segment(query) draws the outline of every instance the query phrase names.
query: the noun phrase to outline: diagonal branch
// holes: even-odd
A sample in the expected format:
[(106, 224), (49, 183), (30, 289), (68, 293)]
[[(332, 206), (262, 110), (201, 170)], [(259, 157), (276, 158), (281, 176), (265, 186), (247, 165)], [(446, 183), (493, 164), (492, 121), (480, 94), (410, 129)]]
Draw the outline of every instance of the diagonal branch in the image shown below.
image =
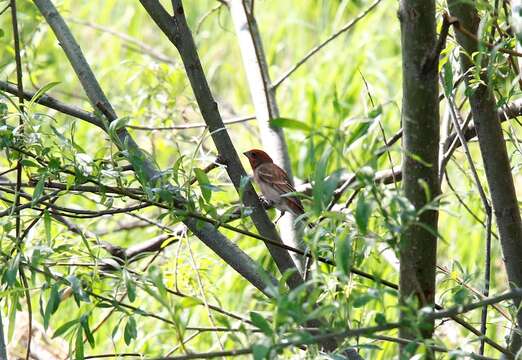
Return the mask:
[(288, 78), (298, 69), (312, 57), (332, 41), (342, 34), (350, 29), (358, 23), (362, 19), (372, 11), (382, 0), (376, 0), (364, 11), (326, 39), (326, 40), (310, 50), (305, 56), (289, 69), (282, 75), (272, 84), (272, 88), (276, 89), (283, 82)]
[[(510, 286), (519, 288), (522, 284), (522, 230), (522, 222), (514, 184), (511, 166), (496, 106), (496, 101), (492, 87), (488, 83), (486, 78), (482, 77), (481, 81), (469, 97), (470, 103), (487, 180), (491, 195), (492, 205), (496, 220), (506, 269)], [(479, 50), (476, 39), (472, 38), (461, 32), (463, 28), (468, 29), (474, 35), (479, 30), (480, 18), (475, 4), (465, 3), (455, 0), (449, 0), (448, 4), (451, 14), (459, 18), (460, 30), (456, 32), (457, 41), (462, 48), (460, 58), (462, 73), (468, 74), (472, 68), (486, 66), (482, 63), (474, 64), (468, 54), (472, 54)], [(513, 332), (509, 349), (516, 353), (522, 345), (522, 338), (519, 333), (522, 325), (522, 311), (519, 307), (520, 303), (519, 299), (514, 302), (518, 308), (515, 324), (516, 328)], [(466, 82), (469, 86), (470, 77), (466, 77)]]
[[(117, 116), (97, 81), (80, 48), (63, 19), (50, 0), (35, 0), (34, 2), (53, 30), (79, 79), (91, 103), (94, 108), (103, 108), (110, 121), (115, 120)], [(213, 226), (207, 223), (202, 223), (194, 218), (188, 218), (183, 221), (192, 232), (196, 236), (215, 252), (219, 256), (253, 285), (266, 294), (266, 284), (257, 264), (236, 245), (229, 240)], [(140, 165), (144, 168), (141, 169), (147, 181), (155, 181), (161, 177), (161, 173), (149, 159), (143, 156), (141, 150), (126, 129), (122, 128), (117, 133), (119, 140), (116, 145), (125, 144), (127, 150), (141, 157), (142, 161)]]
[[(193, 38), (185, 18), (183, 6), (181, 0), (173, 0), (174, 15), (172, 16), (168, 13), (158, 0), (140, 0), (141, 4), (153, 20), (178, 50), (194, 93), (197, 102), (203, 117), (208, 126), (213, 140), (219, 153), (226, 165), (227, 172), (238, 193), (242, 194), (242, 200), (244, 204), (252, 209), (252, 219), (259, 233), (268, 238), (281, 241), (273, 223), (269, 219), (259, 199), (250, 183), (245, 184), (244, 180), (247, 176), (232, 142), (224, 125), (216, 103), (211, 92), (202, 67)], [(296, 267), (288, 252), (272, 245), (267, 245), (270, 253), (281, 273), (291, 270), (296, 270)], [(288, 279), (288, 285), (292, 288), (302, 284), (302, 277), (295, 271)]]

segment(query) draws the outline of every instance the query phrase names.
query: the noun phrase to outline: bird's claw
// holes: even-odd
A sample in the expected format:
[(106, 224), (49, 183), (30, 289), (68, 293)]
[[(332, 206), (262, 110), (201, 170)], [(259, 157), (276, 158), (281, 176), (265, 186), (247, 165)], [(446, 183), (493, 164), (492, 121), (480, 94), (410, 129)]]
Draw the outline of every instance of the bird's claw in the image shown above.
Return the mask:
[(265, 198), (263, 195), (259, 195), (259, 200), (260, 200), (262, 204), (265, 209), (269, 209), (269, 208), (273, 207), (273, 203)]
[(280, 219), (284, 216), (285, 212), (286, 211), (280, 211), (280, 215), (279, 216), (274, 222), (274, 224), (277, 224)]

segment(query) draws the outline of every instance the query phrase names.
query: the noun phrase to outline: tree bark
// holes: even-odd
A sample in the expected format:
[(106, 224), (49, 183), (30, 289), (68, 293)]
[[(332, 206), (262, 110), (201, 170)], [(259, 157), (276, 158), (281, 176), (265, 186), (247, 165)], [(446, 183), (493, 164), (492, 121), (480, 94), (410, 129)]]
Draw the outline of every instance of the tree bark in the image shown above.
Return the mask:
[[(438, 54), (433, 55), (436, 44), (435, 0), (400, 0), (399, 17), (401, 25), (403, 88), (402, 121), (403, 129), (403, 159), (402, 177), (404, 194), (418, 212), (440, 194), (440, 186), (438, 180), (439, 113), (438, 88)], [(400, 238), (400, 300), (403, 305), (410, 298), (418, 299), (417, 307), (432, 306), (434, 304), (437, 237), (434, 233), (437, 229), (438, 210), (430, 210), (419, 213), (418, 220), (420, 224), (410, 224)], [(414, 329), (407, 327), (400, 327), (400, 337), (411, 339), (417, 336)], [(433, 321), (420, 331), (423, 338), (430, 338), (433, 332)], [(401, 320), (407, 319), (407, 311), (401, 310)]]
[[(510, 286), (514, 288), (522, 288), (522, 224), (508, 155), (496, 106), (496, 102), (492, 89), (487, 83), (487, 78), (482, 78), (481, 84), (475, 88), (469, 98), (472, 113), (492, 201), (492, 205), (496, 220), (506, 269)], [(448, 4), (451, 15), (457, 17), (461, 26), (476, 35), (480, 21), (476, 7), (471, 3), (466, 3), (456, 0), (448, 0)], [(462, 73), (468, 73), (474, 65), (467, 54), (472, 54), (478, 51), (478, 45), (475, 40), (469, 38), (457, 31), (456, 36), (458, 42), (462, 48), (460, 58)], [(521, 348), (521, 338), (517, 331), (513, 331), (510, 343), (510, 350), (515, 353)], [(522, 323), (522, 312), (520, 309), (517, 314), (517, 322), (516, 326), (519, 330)], [(514, 299), (516, 307), (520, 306), (520, 299)], [(466, 85), (470, 80), (468, 76)]]

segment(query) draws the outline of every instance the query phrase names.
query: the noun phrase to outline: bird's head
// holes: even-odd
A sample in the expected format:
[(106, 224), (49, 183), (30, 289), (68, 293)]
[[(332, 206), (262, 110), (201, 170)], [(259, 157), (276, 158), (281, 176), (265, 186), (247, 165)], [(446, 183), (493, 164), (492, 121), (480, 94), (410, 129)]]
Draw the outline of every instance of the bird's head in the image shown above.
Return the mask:
[(253, 149), (243, 153), (248, 159), (251, 165), (252, 169), (256, 169), (259, 165), (266, 163), (273, 163), (273, 161), (269, 155), (265, 152), (261, 150), (257, 149)]

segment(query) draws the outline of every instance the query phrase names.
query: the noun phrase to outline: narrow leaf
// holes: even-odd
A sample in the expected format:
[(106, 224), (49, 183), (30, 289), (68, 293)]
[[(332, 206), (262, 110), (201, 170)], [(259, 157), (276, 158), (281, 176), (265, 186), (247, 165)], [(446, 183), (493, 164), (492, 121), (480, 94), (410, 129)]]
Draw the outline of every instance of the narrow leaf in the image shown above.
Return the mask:
[(286, 128), (305, 131), (311, 131), (311, 128), (305, 123), (298, 120), (288, 118), (280, 117), (281, 118), (277, 118), (270, 120), (270, 125), (273, 127), (282, 128)]

